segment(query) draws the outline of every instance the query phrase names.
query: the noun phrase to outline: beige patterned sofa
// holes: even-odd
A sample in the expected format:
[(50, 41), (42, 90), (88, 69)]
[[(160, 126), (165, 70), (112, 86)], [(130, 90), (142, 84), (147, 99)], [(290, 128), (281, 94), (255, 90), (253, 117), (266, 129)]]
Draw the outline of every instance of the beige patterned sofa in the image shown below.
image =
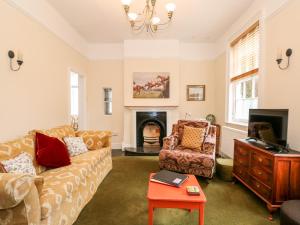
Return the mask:
[[(79, 133), (89, 142), (88, 147), (93, 141), (93, 137), (96, 135), (102, 139), (96, 143), (99, 148), (71, 158), (71, 165), (64, 167), (49, 170), (39, 165), (34, 160), (34, 165), (38, 175), (36, 178), (25, 174), (18, 174), (0, 173), (0, 225), (7, 225), (15, 224), (22, 225), (69, 225), (74, 223), (83, 208), (91, 199), (102, 181), (112, 168), (111, 147), (111, 133), (107, 131), (89, 132), (88, 131)], [(29, 134), (17, 140), (0, 144), (0, 161), (12, 158), (23, 152), (27, 152), (34, 157), (35, 149), (34, 131)], [(65, 136), (76, 136), (75, 131), (69, 126), (63, 126), (41, 132), (61, 139)], [(89, 141), (89, 134), (92, 135)]]
[[(212, 178), (214, 174), (215, 168), (216, 142), (216, 136), (217, 130), (216, 126), (210, 124), (206, 121), (179, 120), (177, 124), (174, 124), (171, 136), (164, 138), (163, 143), (163, 147), (159, 155), (159, 165), (161, 169), (163, 169), (202, 176), (208, 178)], [(194, 127), (199, 128), (206, 128), (206, 133), (204, 141), (201, 150), (189, 149), (181, 145), (181, 141), (183, 136), (184, 126)]]

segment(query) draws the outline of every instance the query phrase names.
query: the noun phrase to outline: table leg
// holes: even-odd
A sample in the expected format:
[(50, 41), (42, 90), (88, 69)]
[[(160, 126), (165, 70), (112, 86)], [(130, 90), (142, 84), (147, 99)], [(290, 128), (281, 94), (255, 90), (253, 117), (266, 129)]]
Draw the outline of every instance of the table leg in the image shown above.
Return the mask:
[(148, 205), (149, 203), (148, 208), (148, 225), (153, 225), (153, 210), (154, 210), (152, 205), (149, 201)]
[(199, 225), (204, 225), (204, 204), (201, 204), (199, 207)]

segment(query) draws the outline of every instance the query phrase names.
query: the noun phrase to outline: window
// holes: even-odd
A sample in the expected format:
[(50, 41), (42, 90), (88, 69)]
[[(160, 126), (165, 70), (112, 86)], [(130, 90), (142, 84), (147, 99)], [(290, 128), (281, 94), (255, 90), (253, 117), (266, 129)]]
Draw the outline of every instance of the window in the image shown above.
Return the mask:
[(236, 39), (231, 43), (230, 56), (230, 76), (229, 99), (229, 105), (228, 116), (229, 122), (238, 122), (245, 123), (248, 121), (249, 113), (249, 109), (258, 107), (258, 83), (259, 61), (259, 22), (257, 22), (248, 29)]
[(76, 73), (71, 71), (70, 73), (70, 77), (71, 93), (71, 116), (73, 116), (78, 117), (79, 113), (79, 75)]
[(107, 115), (112, 115), (112, 89), (110, 88), (105, 88), (103, 89), (104, 91), (104, 114)]

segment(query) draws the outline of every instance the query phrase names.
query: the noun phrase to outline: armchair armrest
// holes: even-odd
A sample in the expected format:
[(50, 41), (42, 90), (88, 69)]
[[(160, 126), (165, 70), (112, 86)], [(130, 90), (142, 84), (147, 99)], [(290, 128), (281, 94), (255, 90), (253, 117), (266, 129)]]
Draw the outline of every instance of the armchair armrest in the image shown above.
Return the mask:
[(217, 130), (216, 126), (211, 125), (209, 128), (208, 133), (205, 138), (202, 149), (201, 153), (207, 154), (210, 155), (215, 155), (216, 147), (216, 140)]
[(163, 149), (170, 150), (174, 150), (177, 145), (178, 145), (179, 139), (177, 135), (175, 134), (164, 138), (163, 139)]
[(111, 147), (111, 142), (112, 132), (110, 131), (77, 131), (76, 134), (77, 137), (82, 137), (84, 142), (89, 150), (95, 150), (100, 149), (104, 147)]

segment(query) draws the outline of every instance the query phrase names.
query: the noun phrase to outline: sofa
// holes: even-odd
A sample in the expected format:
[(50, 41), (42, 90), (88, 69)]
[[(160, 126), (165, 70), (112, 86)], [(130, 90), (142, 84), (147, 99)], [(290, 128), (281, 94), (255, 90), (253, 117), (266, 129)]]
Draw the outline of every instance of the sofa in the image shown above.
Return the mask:
[(35, 157), (35, 131), (30, 132), (29, 134), (19, 139), (0, 144), (0, 161), (9, 159), (18, 155), (22, 152), (26, 152), (32, 155), (33, 159), (33, 163), (36, 170), (37, 176), (33, 176), (25, 174), (0, 173), (0, 225), (14, 224), (45, 225), (68, 225), (73, 224), (86, 204), (91, 200), (97, 189), (103, 180), (112, 169), (111, 144), (111, 133), (108, 131), (93, 131), (75, 132), (71, 126), (62, 126), (48, 130), (38, 131), (51, 136), (61, 139), (66, 136), (82, 136), (88, 147), (95, 139), (95, 135), (99, 137), (97, 145), (100, 148), (72, 157), (71, 158), (71, 165), (53, 169), (47, 169), (37, 164)]
[[(215, 170), (216, 161), (215, 157), (216, 153), (216, 138), (217, 130), (216, 126), (212, 125), (206, 121), (180, 120), (173, 126), (171, 135), (163, 139), (163, 147), (159, 155), (159, 163), (160, 169), (166, 169), (172, 171), (193, 174), (198, 176), (202, 176), (208, 178), (212, 178), (214, 174)], [(190, 149), (185, 147), (181, 145), (181, 141), (183, 136), (184, 126), (199, 128), (205, 128), (206, 132), (205, 138), (200, 151), (194, 149)]]

